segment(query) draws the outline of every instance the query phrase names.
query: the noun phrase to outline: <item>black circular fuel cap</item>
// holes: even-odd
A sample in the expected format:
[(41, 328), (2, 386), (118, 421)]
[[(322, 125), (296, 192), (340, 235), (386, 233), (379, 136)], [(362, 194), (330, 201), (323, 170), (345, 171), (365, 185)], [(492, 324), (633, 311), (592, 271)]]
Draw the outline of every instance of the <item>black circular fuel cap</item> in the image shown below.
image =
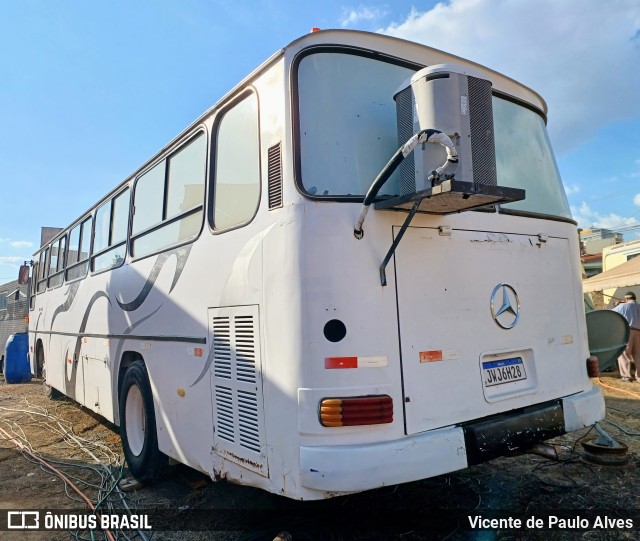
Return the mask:
[(332, 342), (338, 342), (342, 340), (346, 335), (347, 331), (346, 327), (342, 321), (335, 319), (329, 321), (325, 324), (323, 332), (326, 339)]

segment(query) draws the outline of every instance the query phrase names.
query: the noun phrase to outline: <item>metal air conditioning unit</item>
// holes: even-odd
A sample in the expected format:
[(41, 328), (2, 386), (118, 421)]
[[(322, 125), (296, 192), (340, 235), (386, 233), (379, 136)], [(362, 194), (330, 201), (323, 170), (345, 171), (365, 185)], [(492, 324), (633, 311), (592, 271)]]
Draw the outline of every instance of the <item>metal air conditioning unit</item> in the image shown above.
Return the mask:
[[(436, 65), (419, 70), (395, 94), (399, 148), (373, 182), (364, 198), (362, 208), (354, 227), (354, 236), (360, 240), (364, 236), (363, 224), (369, 208), (373, 204), (375, 210), (410, 211), (380, 267), (381, 285), (386, 285), (386, 266), (416, 213), (445, 215), (522, 200), (526, 197), (523, 189), (497, 186), (496, 155), (494, 135), (491, 82), (476, 76), (464, 68), (453, 65)], [(379, 190), (396, 170), (400, 173), (400, 195), (376, 200)]]
[[(398, 140), (401, 145), (414, 134), (424, 129), (438, 130), (448, 135), (458, 151), (459, 163), (455, 176), (455, 180), (493, 186), (497, 185), (492, 102), (492, 85), (490, 81), (480, 78), (461, 66), (447, 64), (428, 67), (415, 73), (394, 95), (397, 111)], [(447, 159), (446, 152), (442, 145), (422, 144), (400, 165), (400, 194), (408, 194), (432, 187), (428, 179), (431, 173)]]

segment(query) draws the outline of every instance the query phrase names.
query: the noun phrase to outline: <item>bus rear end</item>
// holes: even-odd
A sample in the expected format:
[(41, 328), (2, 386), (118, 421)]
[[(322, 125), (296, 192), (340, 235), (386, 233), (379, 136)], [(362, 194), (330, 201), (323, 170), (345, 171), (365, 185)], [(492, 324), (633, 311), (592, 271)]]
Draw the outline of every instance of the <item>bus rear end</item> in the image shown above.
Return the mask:
[[(545, 103), (532, 91), (497, 73), (418, 45), (370, 35), (368, 44), (304, 48), (293, 61), (297, 187), (305, 198), (301, 235), (304, 332), (302, 384), (298, 390), (301, 488), (305, 498), (322, 497), (430, 477), (528, 449), (546, 439), (593, 424), (604, 417), (604, 400), (587, 374), (588, 349), (580, 283), (578, 239), (546, 132)], [(363, 223), (362, 201), (374, 180), (406, 138), (425, 128), (446, 133), (460, 153), (456, 171), (437, 178), (433, 173), (451, 154), (428, 142), (417, 145), (379, 190)], [(483, 102), (469, 88), (484, 80)], [(409, 87), (409, 106), (398, 104), (398, 96)], [(412, 81), (423, 77), (431, 88), (412, 88)], [(474, 81), (452, 81), (444, 72)], [(363, 234), (353, 236), (354, 224), (361, 224)]]

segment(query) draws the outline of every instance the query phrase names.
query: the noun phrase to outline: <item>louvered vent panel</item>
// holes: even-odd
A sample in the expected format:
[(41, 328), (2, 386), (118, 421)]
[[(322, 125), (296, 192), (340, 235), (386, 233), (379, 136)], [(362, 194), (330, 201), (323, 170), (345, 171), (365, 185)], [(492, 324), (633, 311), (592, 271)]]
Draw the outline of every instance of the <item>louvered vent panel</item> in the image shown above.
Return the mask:
[(473, 164), (473, 179), (475, 183), (486, 185), (497, 185), (497, 179), (492, 104), (492, 86), (490, 82), (472, 77), (468, 77), (469, 107), (469, 113), (471, 137), (471, 149)]
[[(398, 142), (398, 146), (404, 145), (414, 134), (413, 103), (413, 93), (410, 86), (396, 95), (396, 110)], [(416, 192), (415, 163), (415, 156), (413, 152), (400, 164), (398, 169), (400, 178), (400, 194), (406, 194)]]
[(233, 392), (231, 389), (219, 386), (215, 387), (216, 404), (217, 430), (218, 437), (232, 443), (235, 443), (235, 438), (233, 398)]
[(261, 449), (261, 445), (258, 416), (258, 405), (256, 393), (251, 393), (244, 391), (238, 391), (239, 428), (239, 435), (240, 445), (243, 447), (259, 453)]
[(246, 306), (211, 308), (209, 322), (214, 356), (211, 371), (215, 399), (214, 408), (214, 451), (224, 458), (267, 477), (268, 470), (265, 440), (260, 348), (259, 307), (254, 305)]
[(235, 316), (235, 338), (236, 368), (237, 380), (249, 383), (255, 383), (256, 379), (255, 360), (256, 360), (255, 349), (254, 321), (252, 316)]
[(279, 143), (268, 149), (268, 206), (269, 210), (282, 207), (283, 187), (282, 188), (283, 181), (281, 144)]
[(231, 379), (231, 352), (230, 329), (230, 317), (215, 317), (213, 320), (213, 337), (214, 359), (214, 372), (217, 377)]

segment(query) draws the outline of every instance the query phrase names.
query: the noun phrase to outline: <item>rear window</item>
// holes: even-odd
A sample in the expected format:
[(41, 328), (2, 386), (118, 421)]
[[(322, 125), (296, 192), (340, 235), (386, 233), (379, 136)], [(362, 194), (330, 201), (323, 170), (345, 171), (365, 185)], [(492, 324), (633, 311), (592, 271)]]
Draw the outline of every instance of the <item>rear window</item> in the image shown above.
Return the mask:
[[(398, 148), (396, 105), (393, 97), (401, 85), (415, 73), (414, 69), (388, 61), (337, 51), (308, 54), (301, 59), (297, 68), (298, 104), (298, 184), (309, 196), (330, 198), (350, 196), (363, 197), (378, 174)], [(493, 108), (498, 184), (507, 187), (525, 188), (526, 200), (504, 206), (514, 210), (572, 218), (542, 117), (533, 110), (494, 95)], [(380, 196), (400, 194), (399, 175), (397, 170), (380, 192)]]

